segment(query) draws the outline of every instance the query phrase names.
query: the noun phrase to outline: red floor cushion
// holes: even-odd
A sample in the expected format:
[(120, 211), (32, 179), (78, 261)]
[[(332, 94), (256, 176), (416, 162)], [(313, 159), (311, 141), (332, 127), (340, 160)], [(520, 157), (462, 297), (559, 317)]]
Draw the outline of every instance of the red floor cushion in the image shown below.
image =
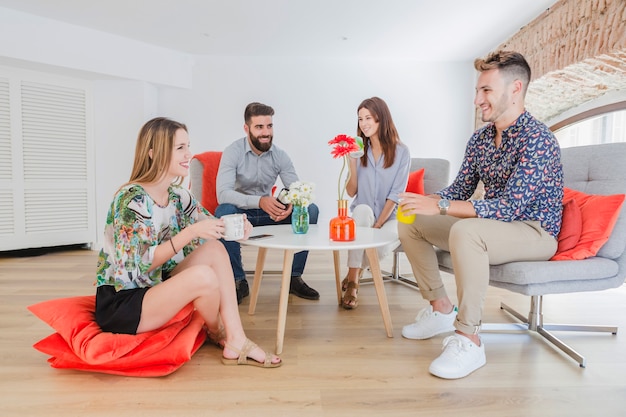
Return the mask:
[(161, 328), (136, 335), (120, 334), (102, 332), (94, 320), (95, 302), (95, 295), (57, 299), (41, 302), (27, 307), (33, 314), (52, 327), (57, 332), (35, 343), (34, 348), (51, 356), (47, 361), (55, 368), (63, 368), (130, 376), (162, 376), (170, 374), (187, 362), (203, 343), (207, 335), (203, 328), (204, 322), (190, 303)]

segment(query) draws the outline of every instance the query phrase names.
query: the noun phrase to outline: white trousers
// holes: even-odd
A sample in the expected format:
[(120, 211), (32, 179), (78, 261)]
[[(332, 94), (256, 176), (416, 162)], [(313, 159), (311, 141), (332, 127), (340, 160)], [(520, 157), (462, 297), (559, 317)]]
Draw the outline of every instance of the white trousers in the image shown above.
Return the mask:
[[(376, 221), (373, 211), (369, 205), (361, 204), (355, 207), (351, 214), (351, 216), (355, 221), (357, 227), (372, 227)], [(348, 268), (367, 268), (369, 263), (363, 249), (361, 249), (348, 251)], [(400, 243), (399, 242), (380, 247), (377, 250), (379, 259), (381, 260), (393, 252), (394, 249), (398, 247)], [(397, 221), (394, 217), (390, 217), (380, 229), (391, 232), (395, 235), (397, 235)]]

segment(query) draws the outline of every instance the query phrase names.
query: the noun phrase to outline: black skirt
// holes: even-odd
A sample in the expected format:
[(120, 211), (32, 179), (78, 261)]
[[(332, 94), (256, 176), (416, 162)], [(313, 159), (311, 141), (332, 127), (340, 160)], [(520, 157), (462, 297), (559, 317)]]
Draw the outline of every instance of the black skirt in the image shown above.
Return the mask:
[(142, 302), (146, 292), (150, 288), (143, 288), (115, 291), (114, 287), (110, 285), (102, 285), (97, 288), (96, 298), (95, 319), (100, 328), (105, 332), (129, 334), (136, 334), (141, 315), (142, 306)]

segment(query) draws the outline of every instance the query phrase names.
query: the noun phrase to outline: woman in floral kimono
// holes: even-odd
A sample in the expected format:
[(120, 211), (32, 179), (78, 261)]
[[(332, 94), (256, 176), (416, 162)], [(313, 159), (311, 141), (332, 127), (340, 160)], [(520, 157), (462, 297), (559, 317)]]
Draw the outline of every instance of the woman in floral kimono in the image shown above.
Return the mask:
[[(191, 155), (186, 125), (164, 118), (156, 118), (147, 122), (139, 132), (130, 180), (117, 191), (107, 217), (104, 244), (99, 256), (97, 275), (96, 320), (103, 331), (118, 333), (135, 334), (157, 329), (165, 324), (190, 302), (205, 321), (209, 340), (223, 349), (223, 364), (244, 364), (265, 367), (279, 367), (282, 363), (279, 357), (265, 352), (247, 338), (241, 324), (236, 297), (233, 274), (228, 255), (219, 239), (223, 237), (224, 223), (204, 209), (187, 189), (181, 186), (182, 178), (188, 174)], [(245, 240), (253, 228), (246, 219)]]

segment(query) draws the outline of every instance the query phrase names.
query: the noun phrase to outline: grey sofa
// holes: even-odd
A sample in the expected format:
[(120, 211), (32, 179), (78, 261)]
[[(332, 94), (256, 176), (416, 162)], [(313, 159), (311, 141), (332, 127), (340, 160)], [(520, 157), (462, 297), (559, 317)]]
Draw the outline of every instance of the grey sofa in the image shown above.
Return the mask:
[(204, 167), (202, 163), (197, 159), (193, 158), (190, 163), (189, 180), (189, 186), (192, 193), (198, 201), (202, 201), (203, 195), (202, 185), (203, 181), (203, 171)]
[[(531, 296), (530, 311), (527, 317), (523, 316), (504, 304), (500, 306), (523, 323), (525, 329), (536, 332), (561, 349), (584, 367), (586, 362), (584, 357), (557, 338), (550, 330), (567, 331), (596, 331), (617, 333), (617, 326), (592, 326), (543, 324), (542, 305), (544, 295), (609, 289), (621, 286), (626, 279), (626, 210), (623, 206), (619, 217), (608, 242), (604, 244), (596, 256), (588, 259), (568, 261), (514, 262), (490, 267), (490, 285), (526, 295)], [(612, 143), (562, 149), (562, 160), (564, 172), (564, 183), (566, 187), (590, 194), (626, 194), (626, 143)], [(438, 256), (441, 269), (453, 273), (451, 258), (449, 252), (438, 250)], [(518, 329), (519, 325), (510, 328)]]

